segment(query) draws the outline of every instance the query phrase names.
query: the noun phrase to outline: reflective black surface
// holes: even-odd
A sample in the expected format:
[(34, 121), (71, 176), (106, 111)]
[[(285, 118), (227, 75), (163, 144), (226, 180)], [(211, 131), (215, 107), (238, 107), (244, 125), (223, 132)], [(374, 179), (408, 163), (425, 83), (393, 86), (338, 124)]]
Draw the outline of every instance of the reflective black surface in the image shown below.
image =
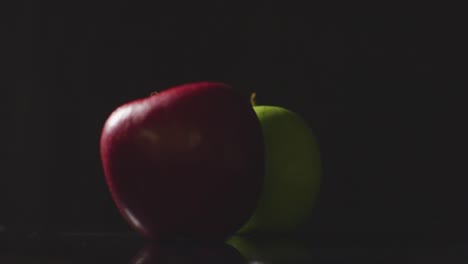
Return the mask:
[(301, 237), (234, 237), (224, 243), (219, 242), (169, 241), (157, 243), (144, 240), (134, 233), (124, 234), (72, 234), (48, 235), (33, 233), (21, 235), (1, 233), (0, 240), (0, 263), (17, 263), (21, 264), (38, 263), (97, 263), (160, 264), (185, 263), (266, 263), (408, 263), (468, 263), (468, 243), (444, 240), (437, 241), (433, 240), (428, 241), (403, 239), (379, 240), (377, 234), (374, 241), (358, 237), (354, 239), (340, 240), (339, 236), (319, 237), (315, 239)]

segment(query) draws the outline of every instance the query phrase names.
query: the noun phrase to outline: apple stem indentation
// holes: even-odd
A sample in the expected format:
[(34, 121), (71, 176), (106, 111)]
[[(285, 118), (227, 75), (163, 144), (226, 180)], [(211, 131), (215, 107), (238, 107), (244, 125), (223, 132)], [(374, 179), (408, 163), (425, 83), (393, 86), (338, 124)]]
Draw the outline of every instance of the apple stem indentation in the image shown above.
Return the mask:
[(153, 96), (158, 94), (160, 92), (154, 91), (150, 93), (150, 96)]

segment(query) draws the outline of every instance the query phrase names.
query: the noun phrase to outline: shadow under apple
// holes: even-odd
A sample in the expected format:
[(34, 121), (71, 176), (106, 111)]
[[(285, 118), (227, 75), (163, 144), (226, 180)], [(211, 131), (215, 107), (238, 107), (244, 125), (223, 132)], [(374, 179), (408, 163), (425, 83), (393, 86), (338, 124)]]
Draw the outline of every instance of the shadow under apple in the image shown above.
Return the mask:
[(256, 261), (268, 263), (272, 262), (277, 263), (294, 263), (298, 261), (308, 263), (314, 261), (309, 245), (300, 240), (286, 237), (257, 237), (237, 236), (233, 236), (226, 242), (230, 245), (238, 250), (244, 257), (250, 261)]

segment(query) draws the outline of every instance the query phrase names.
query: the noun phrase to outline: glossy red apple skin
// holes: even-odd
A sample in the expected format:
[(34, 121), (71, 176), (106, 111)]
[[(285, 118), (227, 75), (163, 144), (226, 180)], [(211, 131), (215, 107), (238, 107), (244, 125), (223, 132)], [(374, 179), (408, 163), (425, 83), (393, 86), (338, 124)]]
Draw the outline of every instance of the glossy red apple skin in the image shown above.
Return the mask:
[(116, 109), (108, 118), (103, 128), (100, 142), (101, 158), (106, 181), (113, 199), (122, 216), (133, 228), (144, 236), (151, 239), (225, 239), (236, 232), (251, 216), (257, 205), (262, 186), (264, 171), (264, 150), (261, 127), (255, 113), (248, 100), (236, 90), (223, 83), (201, 82), (173, 87), (154, 95), (127, 103)]

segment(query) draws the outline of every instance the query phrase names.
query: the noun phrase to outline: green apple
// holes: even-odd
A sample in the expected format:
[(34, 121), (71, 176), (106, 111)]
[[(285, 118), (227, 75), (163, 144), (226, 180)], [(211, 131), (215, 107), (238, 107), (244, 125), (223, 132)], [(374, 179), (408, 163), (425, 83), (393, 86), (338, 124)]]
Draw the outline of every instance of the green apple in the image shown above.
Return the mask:
[(321, 176), (321, 162), (318, 142), (313, 132), (306, 122), (297, 114), (287, 109), (278, 106), (256, 105), (255, 100), (255, 93), (253, 93), (251, 99), (253, 107), (262, 126), (265, 150), (265, 170), (264, 185), (257, 209), (252, 216), (238, 232), (238, 234), (243, 234), (255, 232), (274, 232), (278, 233), (294, 231), (298, 227), (304, 224), (311, 215), (317, 199), (320, 188)]

